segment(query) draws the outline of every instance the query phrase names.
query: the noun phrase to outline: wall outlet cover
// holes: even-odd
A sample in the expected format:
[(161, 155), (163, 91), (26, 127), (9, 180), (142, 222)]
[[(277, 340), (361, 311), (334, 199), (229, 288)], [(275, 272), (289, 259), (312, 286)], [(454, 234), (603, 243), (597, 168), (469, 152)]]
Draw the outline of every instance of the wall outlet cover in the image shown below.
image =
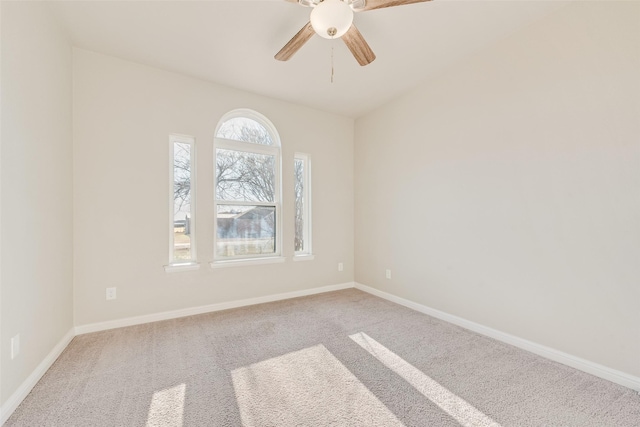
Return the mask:
[(109, 300), (115, 300), (116, 298), (116, 288), (114, 287), (110, 287), (112, 288), (106, 288), (106, 299)]
[(20, 335), (18, 334), (11, 338), (11, 358), (12, 360), (18, 356), (20, 352)]

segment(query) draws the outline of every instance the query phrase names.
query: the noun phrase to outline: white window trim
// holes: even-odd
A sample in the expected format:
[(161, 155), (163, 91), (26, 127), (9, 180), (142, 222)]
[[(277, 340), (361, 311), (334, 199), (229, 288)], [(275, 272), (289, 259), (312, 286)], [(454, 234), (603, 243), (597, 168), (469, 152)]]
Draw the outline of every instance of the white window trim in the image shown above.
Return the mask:
[[(169, 138), (170, 151), (169, 162), (169, 220), (169, 264), (164, 267), (166, 272), (186, 271), (200, 268), (197, 262), (196, 241), (196, 160), (196, 154), (195, 137), (187, 135), (175, 134), (171, 134)], [(175, 204), (173, 196), (174, 192), (174, 151), (175, 143), (189, 144), (191, 157), (190, 160), (190, 184), (191, 198), (190, 202), (191, 210), (191, 229), (190, 240), (191, 260), (178, 260), (174, 259), (174, 214)]]
[[(267, 128), (273, 139), (273, 145), (265, 145), (242, 141), (231, 140), (215, 136), (213, 146), (213, 165), (214, 169), (213, 196), (213, 252), (214, 260), (209, 264), (213, 268), (267, 264), (284, 262), (285, 258), (282, 255), (282, 193), (281, 189), (282, 183), (281, 167), (282, 161), (282, 152), (279, 134), (271, 121), (261, 114), (253, 110), (247, 109), (238, 109), (226, 113), (218, 122), (214, 135), (217, 135), (221, 125), (228, 120), (239, 117), (249, 118), (256, 121)], [(274, 202), (245, 202), (226, 200), (220, 204), (237, 205), (266, 206), (275, 206), (276, 221), (275, 246), (275, 252), (267, 255), (258, 255), (243, 257), (217, 259), (217, 215), (218, 201), (216, 194), (215, 170), (217, 164), (216, 149), (224, 149), (270, 155), (276, 157), (274, 176), (276, 180)]]
[(210, 267), (216, 269), (220, 268), (235, 267), (241, 267), (255, 265), (273, 264), (285, 262), (286, 258), (281, 256), (265, 256), (261, 257), (245, 258), (232, 259), (228, 259), (216, 261), (210, 263)]
[(170, 273), (186, 271), (194, 271), (200, 269), (200, 263), (194, 262), (187, 262), (183, 263), (177, 263), (163, 266), (166, 273)]
[(295, 251), (294, 257), (294, 261), (313, 260), (312, 231), (312, 212), (311, 189), (312, 182), (311, 177), (311, 160), (309, 155), (305, 153), (300, 153), (296, 152), (294, 155), (294, 169), (295, 167), (295, 160), (300, 160), (304, 162), (304, 183), (303, 198), (304, 202), (303, 207), (303, 217), (304, 221), (303, 232), (303, 238), (305, 249), (301, 251)]

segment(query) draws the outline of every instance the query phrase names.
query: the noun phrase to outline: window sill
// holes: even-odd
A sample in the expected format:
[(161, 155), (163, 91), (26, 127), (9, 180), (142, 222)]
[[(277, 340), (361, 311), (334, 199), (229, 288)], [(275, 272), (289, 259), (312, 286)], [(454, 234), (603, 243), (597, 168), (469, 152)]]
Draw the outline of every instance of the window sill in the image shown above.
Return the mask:
[(297, 262), (298, 261), (310, 261), (314, 260), (315, 256), (312, 254), (301, 254), (299, 255), (295, 255), (292, 259)]
[(200, 268), (200, 264), (196, 262), (193, 262), (189, 263), (178, 263), (167, 265), (164, 266), (165, 272), (168, 273), (187, 271), (192, 271), (197, 270)]
[(254, 258), (246, 259), (229, 260), (219, 261), (215, 261), (210, 263), (211, 268), (218, 269), (216, 268), (237, 267), (266, 264), (283, 263), (286, 259), (283, 257), (279, 256), (277, 257)]

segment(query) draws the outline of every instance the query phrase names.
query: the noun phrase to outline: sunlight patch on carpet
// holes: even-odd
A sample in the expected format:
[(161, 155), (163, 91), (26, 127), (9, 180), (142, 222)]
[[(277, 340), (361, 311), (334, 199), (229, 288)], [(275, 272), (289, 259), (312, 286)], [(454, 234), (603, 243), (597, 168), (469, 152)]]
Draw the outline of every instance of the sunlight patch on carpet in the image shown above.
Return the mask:
[(337, 359), (321, 344), (260, 362), (232, 371), (233, 384), (242, 420), (243, 427), (286, 426), (316, 426), (357, 425), (375, 427), (394, 427), (403, 425), (388, 408)]
[(184, 401), (186, 385), (181, 384), (174, 387), (165, 389), (154, 393), (152, 399), (148, 413), (146, 427), (183, 427), (183, 419)]
[(400, 376), (428, 399), (434, 403), (451, 416), (464, 427), (472, 427), (482, 426), (501, 427), (498, 423), (446, 388), (378, 342), (361, 331), (360, 333), (350, 335), (350, 338), (390, 369)]

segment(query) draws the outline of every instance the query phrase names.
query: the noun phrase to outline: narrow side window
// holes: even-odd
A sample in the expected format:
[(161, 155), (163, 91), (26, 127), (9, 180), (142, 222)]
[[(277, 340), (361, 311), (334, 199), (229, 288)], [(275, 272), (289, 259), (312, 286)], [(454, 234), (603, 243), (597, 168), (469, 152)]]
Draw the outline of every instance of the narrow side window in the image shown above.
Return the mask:
[(170, 140), (171, 153), (170, 178), (171, 193), (170, 204), (170, 237), (169, 260), (170, 265), (190, 264), (196, 262), (195, 225), (195, 139), (189, 136), (171, 135)]
[(311, 240), (311, 173), (310, 160), (308, 154), (296, 153), (294, 159), (294, 178), (295, 200), (295, 239), (294, 241), (295, 255), (309, 255), (312, 253)]

